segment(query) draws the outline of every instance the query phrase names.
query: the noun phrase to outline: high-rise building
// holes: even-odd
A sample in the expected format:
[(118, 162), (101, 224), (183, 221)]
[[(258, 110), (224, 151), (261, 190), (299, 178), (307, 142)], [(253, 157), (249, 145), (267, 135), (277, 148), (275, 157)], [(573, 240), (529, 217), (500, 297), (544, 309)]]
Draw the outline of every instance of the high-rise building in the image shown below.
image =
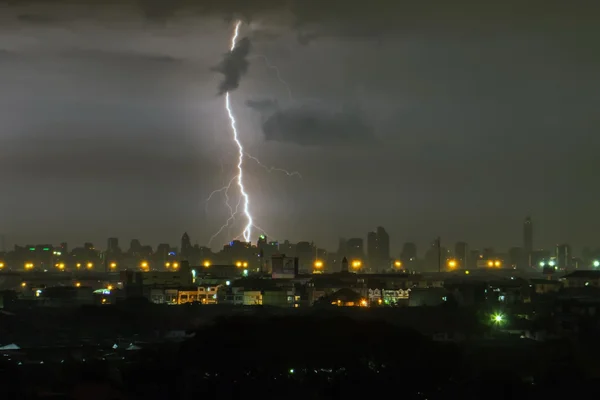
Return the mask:
[(407, 242), (403, 244), (402, 250), (400, 256), (402, 262), (405, 267), (408, 268), (408, 264), (411, 263), (415, 263), (417, 259), (417, 247), (415, 243), (411, 242)]
[(566, 244), (556, 245), (555, 254), (557, 267), (560, 269), (569, 269), (572, 265), (572, 261), (573, 257), (570, 245)]
[(347, 241), (347, 256), (351, 259), (360, 259), (360, 260), (364, 259), (364, 243), (362, 238), (352, 238)]
[(468, 268), (468, 260), (469, 256), (468, 245), (466, 242), (458, 242), (455, 244), (454, 255), (454, 256), (460, 268)]
[(130, 247), (129, 252), (131, 255), (139, 255), (142, 249), (142, 246), (139, 240), (137, 239), (132, 239), (130, 243)]
[(533, 238), (533, 225), (531, 217), (527, 216), (524, 221), (523, 228), (523, 248), (525, 257), (527, 261), (526, 266), (532, 266)]
[(187, 259), (189, 257), (192, 250), (192, 247), (190, 238), (186, 231), (183, 233), (181, 240), (181, 248), (180, 252), (181, 256), (183, 259)]
[(266, 235), (261, 234), (258, 239), (257, 242), (257, 248), (261, 249), (267, 245), (267, 239)]
[(377, 269), (388, 268), (390, 259), (389, 242), (389, 235), (383, 227), (378, 227), (376, 231), (370, 232), (367, 235), (367, 254), (371, 268)]
[(118, 253), (119, 251), (119, 249), (118, 238), (111, 237), (113, 238), (108, 238), (107, 245), (107, 253)]

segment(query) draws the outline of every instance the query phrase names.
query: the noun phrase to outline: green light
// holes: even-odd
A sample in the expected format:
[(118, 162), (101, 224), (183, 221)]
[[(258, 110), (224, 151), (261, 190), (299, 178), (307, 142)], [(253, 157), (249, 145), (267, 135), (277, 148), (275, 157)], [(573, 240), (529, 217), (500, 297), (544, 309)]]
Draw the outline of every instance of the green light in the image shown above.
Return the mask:
[(35, 251), (35, 247), (30, 247), (29, 250), (31, 251)]
[(265, 236), (264, 235), (260, 235), (260, 239), (265, 239)]
[(492, 315), (492, 321), (497, 324), (499, 325), (504, 323), (505, 321), (505, 316), (499, 313), (497, 313)]
[(43, 248), (43, 251), (48, 251), (51, 249), (47, 248)]

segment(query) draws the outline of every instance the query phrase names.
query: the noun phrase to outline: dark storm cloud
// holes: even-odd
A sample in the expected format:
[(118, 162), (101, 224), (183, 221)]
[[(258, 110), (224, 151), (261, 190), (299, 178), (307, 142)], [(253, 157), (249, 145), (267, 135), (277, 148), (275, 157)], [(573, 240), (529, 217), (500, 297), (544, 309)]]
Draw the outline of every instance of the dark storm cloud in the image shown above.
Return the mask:
[(268, 114), (278, 110), (279, 106), (277, 100), (273, 99), (265, 99), (261, 100), (246, 100), (246, 106), (263, 114)]
[(263, 122), (264, 140), (293, 143), (303, 146), (341, 146), (372, 143), (374, 139), (369, 128), (359, 113), (346, 111), (338, 112), (330, 112), (323, 110), (305, 107), (300, 107), (276, 111)]
[[(117, 3), (121, 9), (127, 6), (140, 12), (146, 19), (163, 22), (181, 15), (195, 15), (218, 16), (224, 19), (242, 18), (248, 21), (268, 14), (279, 13), (290, 17), (288, 22), (296, 28), (319, 27), (314, 37), (328, 35), (371, 35), (384, 32), (406, 32), (414, 30), (457, 28), (462, 31), (473, 28), (486, 29), (492, 25), (515, 28), (517, 23), (522, 28), (530, 29), (541, 23), (547, 25), (593, 22), (597, 6), (595, 1), (579, 0), (568, 2), (557, 0), (492, 0), (488, 1), (470, 0), (432, 0), (426, 1), (400, 0), (396, 1), (382, 0), (227, 0), (123, 0)], [(79, 0), (78, 5), (85, 4), (105, 6), (109, 8), (104, 0)], [(13, 1), (12, 4), (42, 5), (46, 2), (31, 0)], [(67, 6), (75, 3), (67, 0), (59, 0), (52, 4), (63, 3)], [(41, 15), (36, 12), (36, 19)]]
[(216, 67), (213, 70), (222, 74), (223, 75), (223, 79), (219, 86), (219, 94), (221, 95), (238, 88), (240, 83), (241, 77), (247, 72), (249, 65), (247, 58), (250, 50), (250, 39), (246, 37), (237, 42), (237, 44), (233, 51), (231, 51), (225, 55), (221, 63)]
[(114, 51), (95, 49), (68, 49), (57, 54), (62, 57), (66, 57), (73, 60), (82, 61), (93, 63), (116, 63), (124, 67), (131, 66), (143, 67), (147, 68), (151, 66), (154, 67), (168, 67), (183, 63), (183, 60), (171, 56), (151, 54), (123, 51)]
[(47, 15), (39, 14), (30, 14), (21, 14), (16, 17), (21, 22), (34, 25), (51, 25), (60, 22), (60, 20)]

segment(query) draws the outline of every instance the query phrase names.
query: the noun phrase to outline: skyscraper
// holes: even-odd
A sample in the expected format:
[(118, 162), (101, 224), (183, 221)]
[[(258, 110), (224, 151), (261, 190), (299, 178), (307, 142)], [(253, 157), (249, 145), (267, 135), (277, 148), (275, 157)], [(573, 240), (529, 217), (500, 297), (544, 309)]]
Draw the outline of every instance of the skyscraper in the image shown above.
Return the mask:
[(363, 247), (364, 247), (362, 238), (352, 238), (347, 240), (347, 252), (346, 256), (352, 259), (364, 260), (364, 254)]
[(556, 245), (556, 251), (555, 255), (556, 259), (557, 267), (561, 269), (567, 269), (571, 267), (573, 255), (572, 256), (571, 246), (567, 244)]
[(118, 253), (119, 251), (119, 249), (118, 238), (117, 238), (111, 237), (113, 238), (108, 238), (107, 247), (107, 252), (110, 253)]
[(367, 235), (367, 254), (371, 268), (380, 269), (389, 267), (390, 256), (389, 245), (389, 236), (383, 227), (378, 227), (376, 231), (369, 232)]
[(526, 264), (528, 266), (532, 266), (531, 257), (533, 250), (533, 225), (531, 217), (527, 216), (524, 221), (523, 228), (523, 248), (525, 257), (527, 261)]
[(469, 254), (468, 249), (468, 244), (465, 242), (457, 242), (455, 245), (454, 256), (456, 259), (460, 268), (468, 268), (468, 258)]
[(181, 240), (181, 248), (180, 253), (182, 258), (185, 259), (190, 256), (190, 254), (192, 247), (190, 238), (186, 231), (183, 233)]
[(407, 269), (410, 262), (412, 264), (416, 263), (417, 257), (417, 248), (415, 243), (411, 242), (407, 242), (403, 244), (402, 250), (400, 256), (402, 263)]

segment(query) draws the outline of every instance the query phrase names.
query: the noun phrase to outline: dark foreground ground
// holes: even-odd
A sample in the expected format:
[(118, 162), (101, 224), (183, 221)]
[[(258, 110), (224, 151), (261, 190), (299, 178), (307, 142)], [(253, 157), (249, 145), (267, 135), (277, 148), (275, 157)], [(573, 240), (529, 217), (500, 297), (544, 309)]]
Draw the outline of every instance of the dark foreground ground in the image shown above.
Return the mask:
[(178, 343), (142, 343), (133, 350), (127, 343), (115, 349), (108, 346), (85, 346), (5, 352), (0, 361), (0, 398), (108, 399), (194, 399), (205, 398), (236, 399), (240, 398), (335, 399), (401, 398), (408, 399), (542, 399), (584, 396), (588, 398), (599, 397), (600, 391), (593, 346), (564, 341), (540, 343), (518, 338), (471, 340), (461, 344), (434, 342), (413, 330), (372, 318), (361, 320), (344, 315), (328, 314), (285, 316), (233, 316), (217, 319), (214, 324), (197, 329), (193, 337)]

